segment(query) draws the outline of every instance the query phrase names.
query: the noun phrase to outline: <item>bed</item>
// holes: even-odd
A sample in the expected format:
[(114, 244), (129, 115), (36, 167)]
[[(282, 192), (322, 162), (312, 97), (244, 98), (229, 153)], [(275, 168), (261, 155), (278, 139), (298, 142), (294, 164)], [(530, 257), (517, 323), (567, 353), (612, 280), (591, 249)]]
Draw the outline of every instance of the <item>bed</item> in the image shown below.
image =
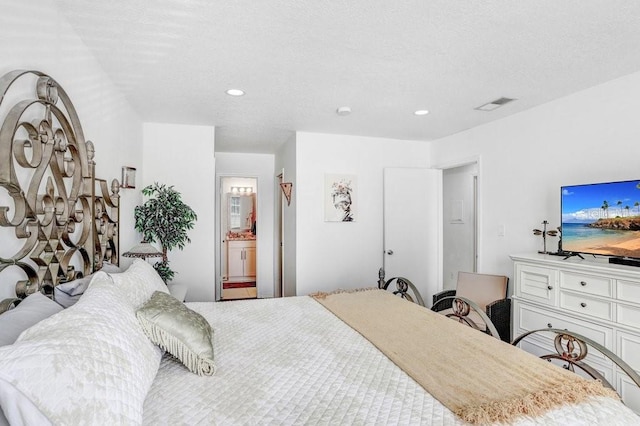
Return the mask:
[[(446, 425), (467, 424), (431, 395), (373, 344), (310, 296), (288, 298), (210, 303), (187, 303), (189, 308), (201, 314), (213, 328), (214, 375), (196, 375), (170, 354), (163, 353), (142, 334), (134, 312), (162, 283), (152, 280), (153, 269), (142, 261), (137, 261), (124, 273), (96, 273), (87, 290), (76, 304), (40, 322), (23, 333), (14, 345), (0, 347), (0, 406), (14, 424), (59, 424), (407, 424)], [(576, 403), (568, 403), (535, 415), (521, 415), (507, 423), (521, 425), (546, 424), (637, 424), (639, 418), (618, 400), (607, 396), (593, 396)], [(472, 333), (504, 349), (512, 346), (442, 317), (460, 330), (460, 345), (464, 346), (465, 333)], [(497, 355), (491, 362), (498, 362), (502, 368), (509, 365), (509, 360)], [(8, 396), (7, 387), (19, 391)], [(413, 304), (389, 295), (408, 306)], [(367, 290), (354, 296), (382, 290)], [(418, 306), (433, 317), (438, 315)], [(482, 368), (491, 371), (491, 366), (483, 364)]]
[[(150, 265), (138, 259), (126, 270), (118, 269), (118, 183), (109, 188), (93, 174), (93, 146), (85, 141), (75, 109), (57, 81), (38, 71), (17, 71), (0, 78), (2, 98), (23, 77), (35, 83), (36, 98), (17, 101), (0, 129), (1, 166), (0, 181), (17, 213), (8, 218), (6, 209), (0, 209), (0, 226), (14, 231), (16, 253), (0, 258), (0, 282), (6, 272), (16, 268), (24, 275), (15, 283), (15, 295), (0, 304), (0, 424), (387, 424), (455, 425), (460, 424), (637, 424), (640, 419), (615, 396), (597, 383), (584, 380), (552, 366), (556, 382), (546, 382), (548, 364), (512, 346), (379, 289), (264, 300), (184, 304), (168, 296), (166, 287)], [(518, 375), (536, 377), (533, 395), (507, 391), (506, 381)], [(481, 415), (502, 410), (505, 402), (511, 409), (489, 420)], [(504, 380), (489, 385), (483, 380), (504, 375)], [(170, 323), (148, 325), (160, 317)], [(519, 370), (520, 360), (534, 370)], [(494, 393), (506, 392), (506, 398), (496, 399)], [(9, 326), (20, 329), (6, 336)], [(34, 115), (43, 113), (44, 119), (34, 121)], [(38, 106), (35, 112), (24, 105)]]

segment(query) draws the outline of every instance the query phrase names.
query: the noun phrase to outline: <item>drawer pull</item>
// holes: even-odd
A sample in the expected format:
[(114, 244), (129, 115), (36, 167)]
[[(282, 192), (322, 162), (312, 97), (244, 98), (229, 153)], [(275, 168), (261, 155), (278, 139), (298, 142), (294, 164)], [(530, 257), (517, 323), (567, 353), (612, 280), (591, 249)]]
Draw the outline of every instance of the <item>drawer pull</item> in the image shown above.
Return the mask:
[(553, 328), (552, 324), (550, 323), (548, 323), (547, 326), (549, 328)]
[(550, 285), (546, 288), (548, 288), (548, 290), (552, 290), (554, 288)]
[(587, 282), (583, 281), (580, 282), (581, 286), (586, 286), (587, 284)]
[(584, 302), (581, 302), (580, 305), (580, 306), (584, 308), (588, 305)]

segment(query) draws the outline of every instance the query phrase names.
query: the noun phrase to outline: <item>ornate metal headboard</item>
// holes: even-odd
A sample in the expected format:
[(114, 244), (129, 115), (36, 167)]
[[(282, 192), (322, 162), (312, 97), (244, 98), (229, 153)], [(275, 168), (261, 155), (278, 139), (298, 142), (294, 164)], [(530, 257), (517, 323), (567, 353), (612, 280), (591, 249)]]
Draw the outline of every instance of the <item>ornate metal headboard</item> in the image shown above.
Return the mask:
[[(109, 190), (106, 181), (95, 178), (94, 145), (86, 140), (75, 108), (63, 88), (52, 78), (42, 72), (17, 70), (0, 77), (0, 110), (4, 117), (0, 133), (0, 242), (3, 249), (0, 253), (0, 285), (16, 277), (15, 292), (19, 299), (37, 291), (51, 296), (56, 285), (91, 273), (101, 268), (103, 260), (118, 264), (119, 254), (119, 182), (114, 179)], [(34, 94), (25, 98), (23, 88), (36, 85)]]

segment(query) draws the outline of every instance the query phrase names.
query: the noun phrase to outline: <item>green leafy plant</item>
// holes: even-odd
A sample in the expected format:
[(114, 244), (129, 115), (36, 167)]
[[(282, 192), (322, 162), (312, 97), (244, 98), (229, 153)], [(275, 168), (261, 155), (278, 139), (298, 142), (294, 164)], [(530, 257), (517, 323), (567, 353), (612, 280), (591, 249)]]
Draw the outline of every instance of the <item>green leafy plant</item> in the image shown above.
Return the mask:
[(134, 213), (135, 223), (135, 229), (143, 234), (143, 239), (148, 242), (159, 242), (162, 247), (162, 261), (157, 262), (154, 267), (165, 283), (172, 280), (175, 273), (169, 266), (167, 252), (175, 248), (182, 250), (190, 240), (187, 231), (193, 229), (197, 216), (195, 212), (182, 201), (180, 192), (176, 191), (173, 186), (167, 186), (157, 182), (144, 188), (141, 193), (149, 198), (143, 205), (135, 207)]

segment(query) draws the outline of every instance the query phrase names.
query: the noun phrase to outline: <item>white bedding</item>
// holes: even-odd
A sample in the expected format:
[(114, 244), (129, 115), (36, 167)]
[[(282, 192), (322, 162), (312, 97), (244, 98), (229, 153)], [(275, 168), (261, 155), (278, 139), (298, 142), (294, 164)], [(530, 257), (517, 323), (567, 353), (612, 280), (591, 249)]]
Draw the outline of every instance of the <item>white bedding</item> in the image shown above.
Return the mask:
[[(215, 424), (219, 425), (292, 424), (402, 424), (457, 425), (463, 423), (361, 336), (308, 296), (292, 298), (214, 303), (188, 303), (189, 307), (205, 316), (215, 330), (214, 344), (217, 372), (213, 377), (197, 377), (166, 354), (144, 404), (144, 423), (150, 425), (173, 424)], [(606, 398), (593, 398), (581, 404), (550, 411), (543, 417), (518, 419), (517, 425), (549, 425), (640, 424), (640, 418), (619, 402)]]

